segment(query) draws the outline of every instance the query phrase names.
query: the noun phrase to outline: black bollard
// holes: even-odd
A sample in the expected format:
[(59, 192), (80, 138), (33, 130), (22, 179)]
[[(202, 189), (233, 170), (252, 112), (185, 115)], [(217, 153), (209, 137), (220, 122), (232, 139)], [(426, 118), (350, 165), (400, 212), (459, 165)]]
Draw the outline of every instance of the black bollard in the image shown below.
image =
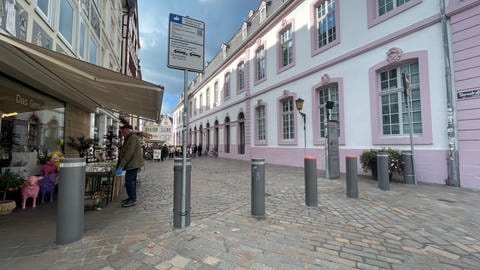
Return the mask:
[[(174, 228), (182, 228), (186, 227), (190, 225), (190, 218), (191, 202), (190, 195), (191, 173), (191, 162), (190, 158), (186, 158), (186, 173), (185, 194), (183, 194), (183, 178), (182, 180), (183, 172), (183, 158), (174, 158), (174, 191), (173, 220), (173, 224)], [(182, 202), (183, 198), (185, 201), (185, 208), (186, 209), (182, 210)], [(182, 224), (182, 219), (184, 219), (183, 222), (183, 227)], [(185, 197), (182, 196), (185, 195)]]
[(377, 152), (377, 163), (378, 183), (378, 187), (382, 190), (386, 191), (389, 190), (389, 182), (388, 161), (388, 157), (387, 153), (383, 152), (379, 152), (378, 154)]
[(314, 207), (318, 206), (317, 185), (317, 166), (316, 168), (317, 161), (315, 157), (308, 156), (304, 158), (305, 190), (305, 204), (308, 206), (314, 206)]
[(354, 198), (358, 199), (358, 180), (357, 161), (357, 157), (354, 155), (349, 155), (351, 156), (346, 156), (346, 196), (350, 198)]
[(265, 159), (252, 159), (251, 162), (251, 212), (252, 216), (259, 217), (264, 217), (265, 213)]
[(65, 158), (61, 160), (58, 187), (57, 219), (56, 230), (56, 243), (60, 245), (67, 244), (80, 240), (83, 236), (84, 230), (84, 211), (85, 179), (85, 169), (86, 163), (85, 158)]

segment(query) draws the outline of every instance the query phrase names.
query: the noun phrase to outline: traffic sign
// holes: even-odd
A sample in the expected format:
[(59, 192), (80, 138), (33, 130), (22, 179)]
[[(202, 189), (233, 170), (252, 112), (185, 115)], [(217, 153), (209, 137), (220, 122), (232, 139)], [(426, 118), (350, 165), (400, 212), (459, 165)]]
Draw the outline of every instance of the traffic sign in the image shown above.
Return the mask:
[(173, 14), (169, 14), (169, 30), (168, 53), (168, 60), (167, 67), (198, 72), (203, 72), (204, 68), (204, 52), (205, 30), (205, 23), (201, 21), (193, 19), (184, 16)]

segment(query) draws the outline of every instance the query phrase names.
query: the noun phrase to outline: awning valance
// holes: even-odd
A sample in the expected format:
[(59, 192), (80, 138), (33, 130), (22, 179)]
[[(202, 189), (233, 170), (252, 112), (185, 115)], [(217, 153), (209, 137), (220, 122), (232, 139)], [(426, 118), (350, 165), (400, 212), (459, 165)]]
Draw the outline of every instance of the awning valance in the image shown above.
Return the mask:
[(0, 33), (0, 76), (4, 76), (49, 95), (81, 107), (94, 113), (99, 108), (119, 112), (124, 112), (153, 120), (158, 120), (161, 109), (164, 87), (129, 77), (124, 75), (45, 48), (5, 35)]

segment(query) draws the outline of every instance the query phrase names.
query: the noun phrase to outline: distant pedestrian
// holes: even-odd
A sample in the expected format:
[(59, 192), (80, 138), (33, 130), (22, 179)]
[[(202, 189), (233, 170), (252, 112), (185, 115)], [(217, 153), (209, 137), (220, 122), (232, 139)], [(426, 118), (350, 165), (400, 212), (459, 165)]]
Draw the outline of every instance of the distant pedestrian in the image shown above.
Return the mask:
[(169, 150), (168, 149), (167, 145), (165, 143), (161, 149), (161, 160), (162, 162), (167, 158)]
[(201, 158), (202, 152), (202, 144), (199, 144), (197, 148), (199, 158), (200, 156)]
[(125, 123), (120, 129), (121, 135), (124, 139), (123, 145), (120, 150), (118, 164), (116, 172), (117, 175), (121, 175), (125, 170), (125, 187), (127, 192), (128, 198), (122, 201), (122, 207), (130, 207), (136, 205), (136, 199), (137, 201), (136, 193), (137, 175), (140, 168), (144, 165), (144, 161), (142, 153), (142, 148), (141, 143), (139, 137), (135, 135), (132, 131), (132, 127), (129, 123)]

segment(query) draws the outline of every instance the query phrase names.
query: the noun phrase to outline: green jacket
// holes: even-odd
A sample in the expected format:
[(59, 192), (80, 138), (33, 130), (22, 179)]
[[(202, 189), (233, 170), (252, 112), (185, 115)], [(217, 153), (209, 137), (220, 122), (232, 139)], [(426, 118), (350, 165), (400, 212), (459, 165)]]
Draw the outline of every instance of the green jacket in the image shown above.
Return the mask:
[(127, 170), (141, 168), (144, 164), (144, 162), (142, 150), (141, 143), (138, 137), (133, 133), (129, 133), (125, 138), (123, 145), (120, 150), (118, 167)]

